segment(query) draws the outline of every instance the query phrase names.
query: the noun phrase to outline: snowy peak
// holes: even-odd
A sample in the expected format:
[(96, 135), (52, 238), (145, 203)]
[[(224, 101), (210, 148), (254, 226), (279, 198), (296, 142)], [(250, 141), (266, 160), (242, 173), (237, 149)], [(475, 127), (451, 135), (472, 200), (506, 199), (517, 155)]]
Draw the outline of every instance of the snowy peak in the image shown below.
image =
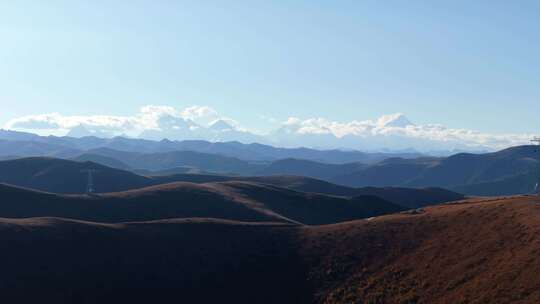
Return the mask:
[(168, 115), (166, 116), (160, 117), (158, 120), (158, 125), (160, 129), (165, 130), (185, 130), (191, 128), (191, 127), (197, 125), (193, 122), (185, 119), (184, 118)]
[(222, 119), (216, 121), (209, 126), (209, 129), (215, 131), (228, 131), (235, 130), (235, 128), (229, 123)]
[(408, 119), (404, 114), (400, 113), (395, 113), (397, 114), (385, 115), (380, 117), (377, 122), (377, 125), (381, 127), (390, 127), (403, 128), (409, 126), (414, 126), (414, 124), (408, 120)]

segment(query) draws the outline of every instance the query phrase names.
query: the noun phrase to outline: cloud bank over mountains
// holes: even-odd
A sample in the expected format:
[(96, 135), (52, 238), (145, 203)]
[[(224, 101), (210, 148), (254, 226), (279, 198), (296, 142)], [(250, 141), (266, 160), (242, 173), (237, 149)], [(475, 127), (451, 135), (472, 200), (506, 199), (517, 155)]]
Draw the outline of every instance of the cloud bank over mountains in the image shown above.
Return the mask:
[(383, 116), (374, 120), (339, 122), (321, 118), (302, 119), (291, 116), (272, 132), (264, 133), (246, 128), (234, 119), (220, 115), (215, 109), (207, 106), (193, 106), (180, 110), (169, 106), (149, 105), (141, 108), (137, 114), (131, 116), (89, 115), (66, 116), (58, 113), (25, 116), (13, 119), (5, 125), (6, 129), (31, 132), (43, 135), (71, 136), (75, 137), (92, 136), (105, 137), (124, 136), (158, 140), (166, 139), (173, 140), (192, 140), (199, 139), (213, 141), (237, 141), (245, 143), (255, 142), (288, 147), (339, 148), (365, 150), (393, 150), (414, 149), (418, 151), (459, 150), (492, 150), (528, 143), (532, 134), (490, 134), (471, 130), (449, 128), (438, 124), (418, 125), (414, 124), (403, 114), (399, 113)]

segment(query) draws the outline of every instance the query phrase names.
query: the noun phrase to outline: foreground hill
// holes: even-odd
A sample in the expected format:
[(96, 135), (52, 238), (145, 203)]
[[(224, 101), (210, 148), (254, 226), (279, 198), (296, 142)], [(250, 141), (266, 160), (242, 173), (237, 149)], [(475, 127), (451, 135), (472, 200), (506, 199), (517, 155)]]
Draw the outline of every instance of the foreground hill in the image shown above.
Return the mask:
[(0, 219), (0, 236), (6, 246), (0, 252), (0, 291), (5, 301), (22, 303), (45, 299), (59, 303), (133, 303), (166, 302), (172, 299), (193, 303), (486, 303), (540, 303), (540, 260), (536, 258), (540, 250), (540, 197), (518, 197), (506, 199), (480, 200), (426, 208), (422, 213), (401, 214), (324, 226), (309, 227), (269, 222), (249, 223), (210, 219), (190, 219), (114, 224), (104, 224), (52, 218)]
[(537, 275), (540, 270), (540, 261), (535, 258), (540, 250), (540, 197), (517, 197), (506, 199), (481, 200), (426, 208), (425, 213), (412, 215), (404, 214), (387, 216), (368, 221), (345, 223), (311, 229), (303, 229), (303, 256), (311, 260), (309, 277), (313, 279), (325, 303), (347, 303), (354, 299), (362, 299), (367, 303), (538, 303), (540, 299), (540, 280)]
[(245, 182), (227, 182), (202, 184), (184, 183), (175, 183), (156, 186), (124, 192), (90, 195), (58, 195), (40, 192), (4, 185), (0, 185), (0, 196), (2, 200), (0, 207), (0, 217), (18, 218), (50, 216), (100, 222), (116, 222), (156, 220), (174, 218), (208, 217), (241, 221), (258, 222), (269, 221), (305, 225), (325, 224), (369, 217), (401, 211), (402, 207), (374, 196), (360, 196), (352, 198), (346, 198), (298, 192), (269, 185)]

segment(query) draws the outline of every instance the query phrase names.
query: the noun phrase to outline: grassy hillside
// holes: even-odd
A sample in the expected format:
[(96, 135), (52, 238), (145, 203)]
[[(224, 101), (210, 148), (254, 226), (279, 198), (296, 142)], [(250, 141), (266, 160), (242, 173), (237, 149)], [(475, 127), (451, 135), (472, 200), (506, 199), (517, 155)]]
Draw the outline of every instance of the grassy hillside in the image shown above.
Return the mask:
[(6, 246), (0, 252), (0, 291), (4, 300), (11, 302), (53, 301), (59, 303), (77, 302), (90, 303), (139, 303), (177, 301), (195, 303), (406, 303), (538, 303), (540, 299), (540, 262), (536, 257), (540, 249), (538, 238), (540, 231), (540, 200), (537, 196), (505, 199), (480, 200), (426, 208), (423, 213), (401, 214), (324, 226), (301, 226), (269, 222), (249, 223), (211, 219), (188, 219), (116, 224), (104, 224), (52, 218), (0, 219), (0, 236)]

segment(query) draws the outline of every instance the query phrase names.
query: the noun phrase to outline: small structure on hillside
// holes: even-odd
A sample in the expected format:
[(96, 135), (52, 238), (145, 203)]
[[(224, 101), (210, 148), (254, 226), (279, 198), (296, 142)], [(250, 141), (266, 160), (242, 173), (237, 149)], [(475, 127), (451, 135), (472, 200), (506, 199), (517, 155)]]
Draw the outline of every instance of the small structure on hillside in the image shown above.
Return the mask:
[(94, 188), (93, 174), (97, 172), (97, 170), (95, 169), (85, 169), (80, 171), (87, 174), (87, 180), (86, 193), (89, 194), (93, 194), (95, 189)]

